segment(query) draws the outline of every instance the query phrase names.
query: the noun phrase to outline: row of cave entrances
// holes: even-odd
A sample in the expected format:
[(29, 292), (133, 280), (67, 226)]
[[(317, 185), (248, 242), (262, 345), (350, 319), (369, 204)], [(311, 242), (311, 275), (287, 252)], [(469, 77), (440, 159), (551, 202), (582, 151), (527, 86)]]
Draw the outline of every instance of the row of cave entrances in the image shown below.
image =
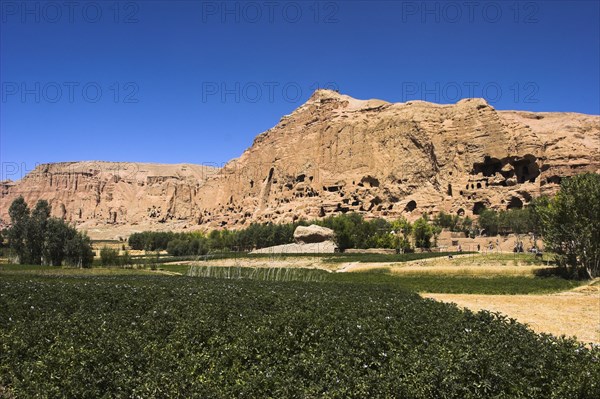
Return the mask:
[(506, 180), (516, 177), (517, 183), (535, 182), (541, 172), (538, 164), (537, 159), (534, 155), (529, 154), (522, 157), (508, 157), (501, 159), (493, 158), (489, 156), (485, 156), (483, 162), (473, 164), (472, 175), (476, 175), (481, 174), (485, 177), (491, 177), (501, 175), (504, 179), (503, 185), (507, 185)]
[[(508, 157), (501, 159), (485, 156), (483, 162), (479, 163), (474, 163), (471, 175), (477, 175), (481, 174), (485, 177), (496, 177), (501, 176), (504, 180), (500, 182), (500, 186), (508, 186), (508, 179), (516, 179), (517, 184), (522, 184), (527, 182), (534, 183), (541, 173), (540, 168), (534, 155), (529, 154), (522, 157)], [(513, 195), (506, 204), (506, 209), (519, 209), (523, 208), (523, 200)], [(487, 206), (486, 202), (478, 201), (473, 204), (472, 211), (474, 215), (479, 215)], [(479, 189), (483, 188), (481, 182), (467, 184), (466, 189)], [(456, 212), (460, 216), (464, 216), (465, 210), (461, 208)], [(489, 186), (487, 179), (485, 179), (485, 187)], [(451, 196), (451, 185), (448, 189)], [(503, 199), (501, 203), (506, 203)]]
[[(473, 204), (472, 210), (473, 215), (480, 215), (484, 210), (488, 208), (488, 204), (482, 201), (478, 201)], [(512, 197), (509, 201), (507, 205), (507, 209), (519, 209), (523, 208), (523, 202), (520, 198), (516, 197)], [(457, 216), (464, 217), (466, 212), (464, 208), (459, 208), (457, 211)]]
[[(473, 175), (481, 174), (485, 177), (492, 177), (500, 174), (505, 180), (502, 185), (507, 185), (506, 180), (515, 177), (518, 183), (535, 182), (540, 173), (540, 169), (537, 163), (537, 158), (532, 155), (526, 155), (523, 157), (511, 157), (503, 158), (502, 160), (488, 156), (484, 156), (484, 162), (480, 163), (474, 163), (471, 173)], [(361, 187), (379, 187), (380, 183), (379, 180), (371, 176), (364, 176), (358, 184)], [(523, 200), (518, 197), (512, 196), (506, 205), (506, 209), (518, 209), (523, 208)], [(488, 207), (486, 203), (481, 201), (476, 201), (473, 206), (472, 211), (473, 215), (479, 215), (482, 211)], [(343, 197), (342, 186), (336, 184), (329, 186), (323, 186), (323, 191), (334, 192), (339, 192)], [(405, 212), (413, 212), (417, 207), (417, 202), (411, 199), (406, 205), (404, 209)], [(294, 179), (296, 183), (301, 183), (307, 180), (306, 174), (300, 174)], [(340, 202), (336, 211), (344, 213), (348, 212), (351, 208), (343, 206)], [(346, 205), (357, 206), (359, 201), (355, 198), (351, 204), (349, 199), (342, 201)], [(273, 181), (274, 168), (271, 168), (266, 181)], [(465, 216), (465, 210), (461, 208), (456, 212), (460, 216)], [(447, 194), (452, 196), (452, 186), (448, 184)], [(293, 183), (288, 182), (285, 187), (289, 189), (293, 188)], [(309, 196), (318, 196), (318, 192), (312, 192)], [(478, 189), (482, 188), (481, 182), (476, 183)], [(325, 210), (321, 208), (321, 216), (325, 216)], [(313, 176), (308, 176), (308, 181), (313, 182)], [(252, 179), (250, 183), (251, 188), (255, 185)], [(371, 203), (371, 207), (378, 204), (381, 200), (379, 202)], [(474, 189), (475, 187), (472, 183), (470, 188)], [(485, 181), (486, 187), (488, 186), (487, 180)], [(506, 203), (503, 199), (501, 203)], [(379, 200), (378, 196), (375, 201)]]

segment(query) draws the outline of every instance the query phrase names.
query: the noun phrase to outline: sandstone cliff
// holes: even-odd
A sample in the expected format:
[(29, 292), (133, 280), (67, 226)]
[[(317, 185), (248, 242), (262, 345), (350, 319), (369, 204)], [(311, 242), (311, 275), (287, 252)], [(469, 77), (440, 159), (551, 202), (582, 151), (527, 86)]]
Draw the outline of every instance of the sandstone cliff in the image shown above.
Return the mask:
[(203, 222), (218, 226), (229, 226), (256, 221), (288, 222), (300, 218), (314, 218), (342, 212), (355, 211), (371, 216), (392, 217), (403, 215), (413, 219), (425, 212), (444, 211), (468, 215), (476, 214), (484, 207), (503, 209), (524, 206), (534, 197), (555, 192), (562, 178), (587, 171), (600, 172), (600, 117), (571, 113), (537, 113), (513, 111), (497, 111), (482, 99), (463, 100), (454, 105), (440, 105), (418, 101), (394, 104), (378, 100), (361, 101), (332, 91), (320, 90), (290, 115), (284, 116), (275, 127), (257, 137), (252, 147), (228, 164), (202, 188), (215, 193), (203, 201)]
[(89, 227), (98, 225), (112, 227), (122, 225), (176, 224), (183, 225), (200, 217), (200, 211), (197, 206), (198, 193), (207, 178), (219, 170), (213, 167), (187, 164), (169, 165), (137, 163), (87, 162), (66, 162), (40, 165), (18, 182), (0, 182), (0, 217), (6, 223), (8, 219), (8, 209), (14, 198), (22, 195), (31, 208), (38, 199), (47, 199), (52, 207), (53, 216), (61, 217), (79, 226)]
[(418, 101), (391, 103), (378, 100), (358, 100), (329, 90), (319, 90), (303, 105), (282, 119), (275, 127), (257, 136), (252, 146), (221, 169), (195, 165), (162, 165), (86, 162), (43, 165), (17, 183), (3, 183), (0, 189), (0, 217), (6, 221), (9, 203), (21, 193), (31, 203), (40, 198), (48, 199), (53, 206), (53, 212), (86, 228), (93, 226), (137, 226), (141, 229), (240, 227), (253, 222), (288, 222), (302, 218), (309, 219), (349, 211), (361, 212), (367, 216), (392, 218), (403, 214), (411, 220), (426, 212), (444, 211), (468, 215), (476, 214), (484, 207), (503, 209), (522, 206), (538, 195), (555, 193), (562, 178), (587, 171), (600, 173), (600, 117), (573, 113), (537, 113), (514, 111), (497, 111), (482, 99), (467, 99), (452, 105), (441, 105)]

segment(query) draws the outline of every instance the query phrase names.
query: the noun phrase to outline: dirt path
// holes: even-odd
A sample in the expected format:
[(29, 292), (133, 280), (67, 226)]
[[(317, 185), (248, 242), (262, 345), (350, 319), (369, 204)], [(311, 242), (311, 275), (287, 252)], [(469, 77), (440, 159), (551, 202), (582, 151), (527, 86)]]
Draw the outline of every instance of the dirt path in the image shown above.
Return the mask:
[(549, 295), (477, 295), (455, 294), (437, 294), (425, 293), (421, 296), (456, 304), (460, 307), (464, 307), (476, 311), (483, 309), (504, 314), (530, 326), (535, 331), (549, 333), (556, 335), (576, 336), (581, 342), (600, 344), (600, 290), (598, 286), (577, 288), (572, 291)]

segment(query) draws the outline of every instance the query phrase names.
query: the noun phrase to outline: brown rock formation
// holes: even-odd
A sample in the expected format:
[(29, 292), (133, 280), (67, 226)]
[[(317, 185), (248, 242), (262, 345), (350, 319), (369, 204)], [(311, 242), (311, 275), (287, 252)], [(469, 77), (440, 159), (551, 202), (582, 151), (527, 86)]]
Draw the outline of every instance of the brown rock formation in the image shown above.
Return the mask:
[(334, 241), (335, 236), (335, 232), (331, 229), (313, 224), (309, 226), (298, 226), (295, 230), (293, 235), (296, 242), (301, 243), (317, 243), (327, 241)]
[(481, 99), (462, 100), (453, 105), (440, 105), (419, 101), (393, 104), (378, 100), (361, 101), (329, 90), (319, 90), (303, 105), (282, 119), (275, 127), (257, 136), (252, 146), (220, 170), (196, 165), (159, 165), (89, 162), (42, 165), (19, 182), (0, 184), (0, 218), (7, 220), (7, 211), (11, 201), (22, 193), (31, 205), (38, 198), (49, 199), (54, 213), (83, 226), (143, 225), (151, 229), (180, 228), (193, 226), (238, 228), (253, 222), (287, 222), (353, 211), (364, 213), (368, 217), (393, 218), (403, 214), (411, 220), (422, 214), (440, 211), (469, 215), (476, 214), (484, 207), (503, 209), (522, 206), (538, 195), (555, 192), (562, 178), (587, 171), (600, 173), (600, 117), (573, 113), (538, 113), (514, 111), (497, 111)]
[(202, 203), (205, 222), (215, 226), (238, 226), (254, 221), (290, 222), (299, 218), (314, 218), (351, 211), (361, 212), (367, 216), (392, 218), (403, 214), (411, 220), (425, 212), (443, 211), (468, 215), (476, 214), (484, 207), (503, 209), (522, 206), (540, 194), (556, 192), (561, 178), (588, 171), (600, 173), (600, 117), (571, 113), (537, 113), (513, 111), (497, 111), (482, 99), (463, 100), (454, 105), (440, 105), (419, 101), (394, 104), (378, 100), (361, 101), (332, 91), (320, 90), (290, 115), (284, 116), (275, 127), (259, 135), (241, 157), (230, 162), (202, 188), (215, 191)]
[(197, 203), (198, 193), (206, 178), (218, 170), (212, 167), (196, 165), (168, 165), (133, 163), (88, 162), (67, 162), (41, 165), (18, 182), (2, 182), (0, 190), (0, 216), (4, 221), (8, 220), (8, 209), (13, 199), (22, 194), (31, 208), (38, 199), (47, 199), (52, 207), (53, 216), (61, 217), (80, 226), (111, 225), (134, 225), (141, 222), (159, 223), (184, 221), (198, 225), (201, 221)]

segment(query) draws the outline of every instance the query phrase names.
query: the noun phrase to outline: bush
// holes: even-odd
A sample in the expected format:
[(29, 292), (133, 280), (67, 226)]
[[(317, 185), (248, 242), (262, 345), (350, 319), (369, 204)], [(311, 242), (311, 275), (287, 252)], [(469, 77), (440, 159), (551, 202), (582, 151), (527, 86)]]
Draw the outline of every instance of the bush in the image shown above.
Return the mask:
[(134, 264), (133, 263), (133, 260), (128, 251), (124, 251), (123, 255), (121, 256), (120, 261), (121, 265), (125, 266)]
[(100, 250), (100, 258), (102, 266), (119, 266), (121, 263), (119, 257), (118, 250), (105, 246)]

